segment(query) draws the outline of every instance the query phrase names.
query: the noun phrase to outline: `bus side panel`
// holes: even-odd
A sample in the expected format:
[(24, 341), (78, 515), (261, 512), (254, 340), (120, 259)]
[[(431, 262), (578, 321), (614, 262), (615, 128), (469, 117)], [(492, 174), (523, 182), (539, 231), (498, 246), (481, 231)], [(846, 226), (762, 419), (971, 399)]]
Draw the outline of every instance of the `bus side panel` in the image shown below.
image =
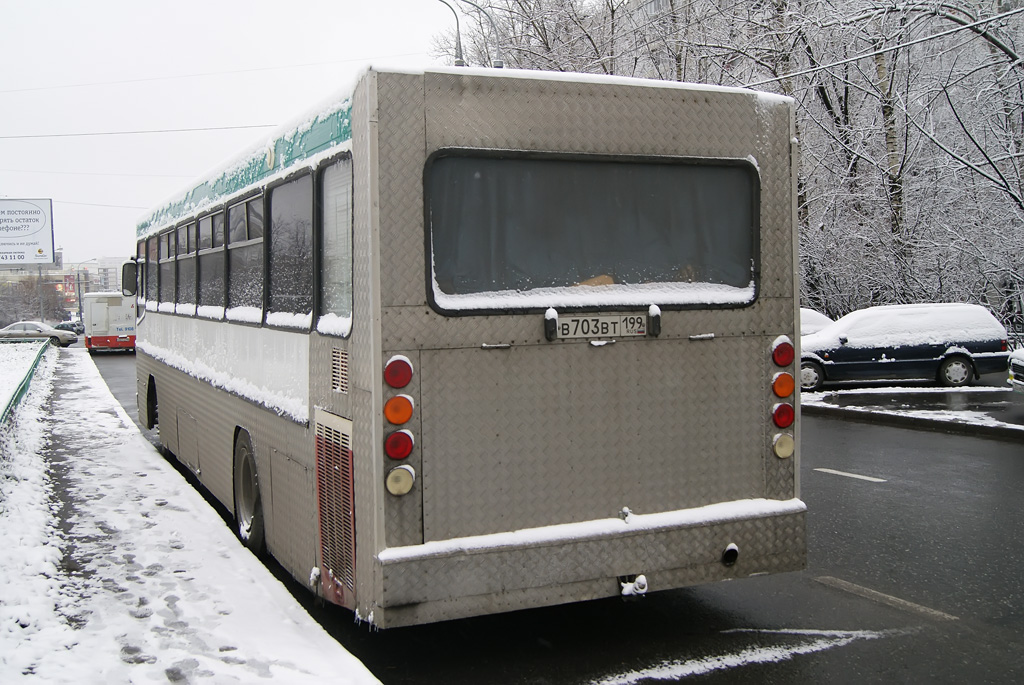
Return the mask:
[[(267, 546), (272, 555), (296, 578), (305, 583), (316, 563), (315, 540), (315, 494), (312, 440), (306, 426), (179, 370), (157, 362), (140, 350), (137, 360), (141, 394), (144, 380), (152, 375), (155, 379), (159, 405), (159, 432), (161, 440), (184, 464), (193, 460), (178, 454), (182, 439), (196, 440), (196, 463), (187, 464), (213, 496), (230, 512), (234, 513), (233, 488), (233, 453), (237, 429), (243, 429), (249, 434), (256, 459), (265, 519)], [(186, 415), (192, 417), (198, 427), (193, 434), (182, 435), (184, 428), (175, 418)], [(157, 326), (160, 315), (150, 311), (144, 326)], [(272, 491), (282, 502), (276, 508)]]

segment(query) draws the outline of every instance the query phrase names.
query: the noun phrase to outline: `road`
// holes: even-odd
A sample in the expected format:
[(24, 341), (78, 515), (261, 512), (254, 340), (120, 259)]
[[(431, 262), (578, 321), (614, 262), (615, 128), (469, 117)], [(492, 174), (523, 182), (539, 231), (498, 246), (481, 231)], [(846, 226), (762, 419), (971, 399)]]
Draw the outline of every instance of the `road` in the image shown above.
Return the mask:
[[(808, 416), (803, 421), (802, 497), (808, 504), (809, 561), (806, 571), (651, 594), (636, 601), (606, 600), (373, 633), (352, 623), (351, 613), (313, 600), (304, 589), (282, 577), (297, 598), (322, 624), (385, 683), (638, 683), (676, 681), (688, 675), (703, 682), (742, 683), (1024, 682), (1024, 662), (1018, 654), (1024, 639), (1024, 538), (1024, 509), (1019, 504), (1024, 465), (1021, 443)], [(135, 416), (133, 357), (97, 355), (94, 359), (118, 399)]]

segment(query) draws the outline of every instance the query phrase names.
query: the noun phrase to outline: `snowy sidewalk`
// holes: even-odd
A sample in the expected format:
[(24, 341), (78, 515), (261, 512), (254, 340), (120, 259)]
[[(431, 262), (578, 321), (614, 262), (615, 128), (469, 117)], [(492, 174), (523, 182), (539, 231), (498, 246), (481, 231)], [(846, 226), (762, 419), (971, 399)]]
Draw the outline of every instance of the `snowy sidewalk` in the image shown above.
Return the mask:
[(378, 679), (316, 624), (266, 568), (239, 544), (210, 505), (146, 441), (110, 393), (85, 349), (51, 349), (45, 353), (28, 394), (16, 410), (13, 425), (0, 427), (0, 639), (0, 682), (66, 683), (208, 682), (213, 683), (376, 683)]

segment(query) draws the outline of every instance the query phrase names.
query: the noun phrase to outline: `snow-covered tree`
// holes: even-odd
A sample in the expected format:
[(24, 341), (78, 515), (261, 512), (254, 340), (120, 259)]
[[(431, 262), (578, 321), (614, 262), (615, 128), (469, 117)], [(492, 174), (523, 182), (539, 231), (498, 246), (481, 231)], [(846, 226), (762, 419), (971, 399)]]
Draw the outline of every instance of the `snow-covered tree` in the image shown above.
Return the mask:
[(1024, 272), (1016, 246), (1024, 240), (1024, 180), (1021, 167), (1024, 141), (1024, 62), (1020, 59), (1023, 0), (540, 0), (496, 0), (487, 5), (497, 25), (497, 36), (486, 17), (465, 3), (464, 41), (470, 63), (488, 64), (497, 43), (509, 67), (614, 74), (767, 89), (795, 97), (801, 150), (799, 193), (802, 298), (806, 304), (834, 316), (871, 304), (938, 300), (983, 302), (1011, 323), (1019, 321), (1024, 295)]

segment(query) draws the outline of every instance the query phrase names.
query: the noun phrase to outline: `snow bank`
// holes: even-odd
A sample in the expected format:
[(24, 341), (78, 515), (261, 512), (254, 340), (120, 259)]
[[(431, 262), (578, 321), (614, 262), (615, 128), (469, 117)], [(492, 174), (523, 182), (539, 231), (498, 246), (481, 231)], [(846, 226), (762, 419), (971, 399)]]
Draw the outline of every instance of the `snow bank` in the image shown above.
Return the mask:
[(13, 424), (0, 430), (0, 605), (0, 682), (196, 682), (374, 683), (378, 681), (303, 610), (270, 572), (237, 541), (216, 512), (144, 439), (109, 392), (84, 349), (48, 350)]

